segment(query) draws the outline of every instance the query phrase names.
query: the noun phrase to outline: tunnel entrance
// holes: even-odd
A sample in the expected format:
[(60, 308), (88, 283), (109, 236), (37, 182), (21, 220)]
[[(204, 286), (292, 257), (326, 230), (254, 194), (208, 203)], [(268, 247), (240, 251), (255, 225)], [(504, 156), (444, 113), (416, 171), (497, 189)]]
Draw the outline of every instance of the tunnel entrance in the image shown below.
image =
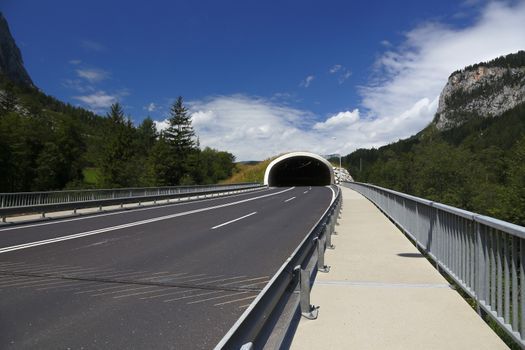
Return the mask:
[(265, 184), (272, 187), (285, 186), (322, 186), (329, 185), (334, 183), (334, 177), (332, 165), (327, 160), (316, 154), (304, 152), (295, 152), (281, 156), (270, 163), (266, 170), (265, 177)]

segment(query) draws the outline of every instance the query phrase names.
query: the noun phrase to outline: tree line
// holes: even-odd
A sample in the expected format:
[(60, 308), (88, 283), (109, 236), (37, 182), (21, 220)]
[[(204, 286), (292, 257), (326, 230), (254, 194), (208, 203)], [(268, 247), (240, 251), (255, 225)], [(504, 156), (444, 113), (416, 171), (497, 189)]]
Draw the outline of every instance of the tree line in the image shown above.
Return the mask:
[(431, 125), (417, 135), (377, 149), (360, 149), (343, 158), (343, 162), (356, 181), (370, 183), (497, 218), (525, 226), (525, 103), (495, 118), (484, 118), (479, 116), (454, 129), (441, 132)]
[(104, 118), (86, 110), (63, 103), (32, 88), (14, 84), (4, 77), (0, 77), (0, 192), (38, 191), (67, 189), (187, 185), (215, 183), (232, 175), (235, 157), (230, 153), (209, 148), (201, 149), (196, 133), (191, 124), (191, 117), (180, 96), (172, 105), (169, 113), (167, 130), (158, 132), (152, 119), (148, 116), (137, 127), (125, 113), (121, 104), (114, 103)]

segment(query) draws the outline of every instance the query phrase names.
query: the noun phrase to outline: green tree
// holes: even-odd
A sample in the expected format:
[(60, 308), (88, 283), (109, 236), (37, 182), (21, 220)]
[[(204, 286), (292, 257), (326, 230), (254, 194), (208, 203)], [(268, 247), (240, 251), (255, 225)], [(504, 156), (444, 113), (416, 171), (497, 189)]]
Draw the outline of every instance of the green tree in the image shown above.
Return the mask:
[(99, 166), (101, 174), (102, 185), (105, 187), (124, 187), (133, 186), (137, 181), (137, 175), (134, 171), (135, 167), (133, 163), (134, 149), (133, 144), (134, 129), (130, 120), (125, 118), (123, 109), (119, 103), (115, 103), (111, 107), (107, 117), (107, 127), (104, 134), (104, 138), (101, 153), (99, 160)]
[(170, 160), (171, 164), (167, 165), (169, 169), (166, 182), (171, 185), (176, 185), (181, 184), (182, 180), (187, 184), (194, 181), (189, 177), (193, 168), (196, 164), (196, 157), (195, 153), (199, 151), (196, 146), (195, 133), (191, 121), (191, 117), (186, 107), (184, 106), (182, 97), (178, 97), (174, 104), (170, 107), (170, 116), (168, 119), (169, 126), (163, 133), (163, 137), (172, 152), (173, 156)]

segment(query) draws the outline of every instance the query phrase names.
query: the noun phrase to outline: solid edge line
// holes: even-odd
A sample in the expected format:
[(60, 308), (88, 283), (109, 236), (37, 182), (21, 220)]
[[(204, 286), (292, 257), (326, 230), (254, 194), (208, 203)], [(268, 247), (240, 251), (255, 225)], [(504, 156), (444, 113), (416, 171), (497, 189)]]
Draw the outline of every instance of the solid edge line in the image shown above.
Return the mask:
[(132, 207), (121, 209), (110, 209), (110, 212), (106, 211), (101, 213), (97, 212), (82, 214), (77, 214), (78, 216), (71, 218), (54, 218), (50, 221), (31, 223), (27, 223), (19, 222), (12, 224), (17, 226), (8, 226), (0, 225), (0, 232), (10, 231), (41, 226), (44, 226), (63, 223), (89, 219), (97, 218), (122, 214), (128, 214), (136, 212), (178, 206), (183, 206), (197, 203), (201, 203), (223, 199), (238, 197), (243, 195), (266, 191), (270, 188), (267, 187), (265, 188), (257, 189), (236, 194), (205, 199), (184, 201), (175, 202), (153, 205), (149, 205), (145, 207)]
[(296, 198), (295, 196), (293, 197), (292, 197), (284, 201), (285, 203), (290, 201)]
[(252, 213), (245, 215), (236, 219), (231, 220), (227, 222), (223, 223), (219, 225), (217, 225), (211, 228), (213, 230), (227, 225), (238, 221), (251, 216), (257, 214), (257, 212), (252, 212)]
[(6, 247), (0, 249), (0, 254), (12, 251), (43, 245), (84, 237), (130, 227), (142, 225), (154, 222), (166, 220), (178, 217), (202, 212), (226, 207), (276, 195), (281, 194), (294, 189), (296, 187), (292, 187), (285, 190), (260, 196), (246, 199), (235, 202), (227, 203), (210, 207), (202, 208), (180, 213), (143, 220), (120, 225), (108, 227), (100, 229), (78, 233), (70, 235), (39, 241), (26, 243), (18, 245)]

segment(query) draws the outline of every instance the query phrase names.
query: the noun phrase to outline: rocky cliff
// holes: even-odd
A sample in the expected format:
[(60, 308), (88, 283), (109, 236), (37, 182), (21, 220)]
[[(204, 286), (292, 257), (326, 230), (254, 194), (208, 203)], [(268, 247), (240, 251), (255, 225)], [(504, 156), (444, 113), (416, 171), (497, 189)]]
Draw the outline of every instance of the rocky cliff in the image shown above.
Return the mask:
[(487, 117), (496, 117), (520, 104), (525, 102), (525, 50), (520, 52), (496, 59), (490, 62), (477, 64), (453, 73), (449, 78), (447, 83), (440, 96), (439, 104), (434, 123), (439, 130), (446, 130), (460, 125), (473, 118)]
[(2, 13), (0, 13), (0, 73), (8, 77), (11, 81), (31, 86), (35, 86), (34, 85), (29, 75), (24, 67), (21, 53), (14, 40), (10, 32), (8, 24)]

